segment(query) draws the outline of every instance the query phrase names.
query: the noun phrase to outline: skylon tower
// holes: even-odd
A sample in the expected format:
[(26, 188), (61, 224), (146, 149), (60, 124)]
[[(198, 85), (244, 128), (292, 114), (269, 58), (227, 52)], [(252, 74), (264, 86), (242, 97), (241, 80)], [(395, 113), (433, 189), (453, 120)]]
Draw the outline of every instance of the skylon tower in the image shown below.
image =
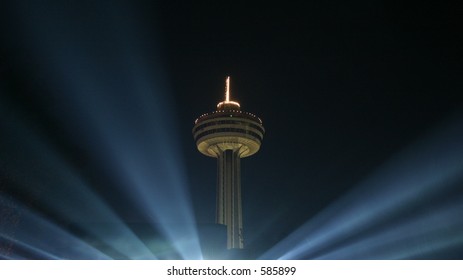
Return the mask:
[(219, 103), (216, 111), (201, 115), (195, 122), (193, 129), (193, 134), (198, 150), (203, 154), (207, 156), (217, 158), (218, 165), (217, 190), (216, 223), (226, 225), (227, 229), (227, 249), (240, 249), (244, 248), (241, 197), (240, 159), (255, 154), (259, 149), (262, 142), (265, 130), (260, 119), (253, 114), (247, 112), (241, 111), (239, 102), (230, 101), (230, 77), (227, 76), (225, 90), (225, 100)]

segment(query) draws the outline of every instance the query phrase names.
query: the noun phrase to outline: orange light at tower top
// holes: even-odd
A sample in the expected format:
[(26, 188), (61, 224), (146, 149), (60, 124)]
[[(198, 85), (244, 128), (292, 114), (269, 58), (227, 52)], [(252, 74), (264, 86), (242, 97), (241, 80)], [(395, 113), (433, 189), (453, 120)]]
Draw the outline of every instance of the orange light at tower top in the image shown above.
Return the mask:
[(229, 98), (230, 90), (229, 92), (230, 86), (230, 76), (227, 76), (226, 81), (226, 89), (225, 94), (226, 98), (225, 101), (228, 102), (229, 102)]
[(222, 102), (218, 103), (217, 108), (220, 109), (226, 105), (228, 105), (237, 106), (239, 110), (240, 106), (240, 104), (239, 103), (234, 101), (230, 101), (230, 76), (227, 76), (226, 80), (225, 89), (225, 100)]

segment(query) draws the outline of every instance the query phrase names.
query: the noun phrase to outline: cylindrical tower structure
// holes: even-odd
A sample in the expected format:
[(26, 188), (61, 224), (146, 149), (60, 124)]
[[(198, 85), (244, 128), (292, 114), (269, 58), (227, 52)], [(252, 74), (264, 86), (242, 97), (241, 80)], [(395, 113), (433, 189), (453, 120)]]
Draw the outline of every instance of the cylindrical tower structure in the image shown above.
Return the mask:
[(201, 115), (195, 122), (193, 129), (193, 134), (198, 150), (204, 155), (217, 158), (218, 162), (216, 222), (227, 226), (227, 249), (244, 249), (243, 228), (241, 201), (240, 158), (251, 156), (259, 150), (263, 137), (265, 131), (260, 118), (250, 113), (241, 111), (239, 103), (230, 100), (230, 77), (227, 77), (225, 95), (225, 100), (217, 105), (217, 110), (211, 113)]

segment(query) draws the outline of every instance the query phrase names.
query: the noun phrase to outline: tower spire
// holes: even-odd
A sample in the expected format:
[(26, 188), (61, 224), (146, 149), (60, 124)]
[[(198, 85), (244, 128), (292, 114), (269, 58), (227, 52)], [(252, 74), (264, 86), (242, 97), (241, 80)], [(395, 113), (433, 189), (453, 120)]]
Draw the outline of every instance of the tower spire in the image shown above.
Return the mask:
[(227, 104), (230, 100), (230, 76), (227, 76), (226, 80), (225, 91), (225, 101)]
[(224, 110), (228, 109), (233, 110), (239, 110), (240, 106), (240, 104), (239, 103), (234, 101), (230, 101), (230, 76), (227, 76), (225, 83), (225, 100), (219, 103), (218, 102), (217, 108), (220, 110)]

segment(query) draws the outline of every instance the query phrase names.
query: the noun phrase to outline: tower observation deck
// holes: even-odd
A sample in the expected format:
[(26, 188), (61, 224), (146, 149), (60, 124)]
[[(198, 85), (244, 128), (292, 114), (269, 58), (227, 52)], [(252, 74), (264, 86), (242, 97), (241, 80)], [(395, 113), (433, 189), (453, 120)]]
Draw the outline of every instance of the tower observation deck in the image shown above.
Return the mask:
[(193, 134), (198, 150), (203, 154), (207, 156), (217, 158), (218, 163), (216, 223), (226, 225), (227, 229), (227, 249), (240, 249), (244, 248), (241, 197), (240, 159), (255, 154), (259, 149), (262, 142), (265, 130), (260, 119), (256, 116), (247, 112), (241, 111), (239, 102), (230, 101), (230, 77), (226, 78), (225, 100), (219, 103), (216, 111), (201, 115), (195, 122), (193, 129)]

